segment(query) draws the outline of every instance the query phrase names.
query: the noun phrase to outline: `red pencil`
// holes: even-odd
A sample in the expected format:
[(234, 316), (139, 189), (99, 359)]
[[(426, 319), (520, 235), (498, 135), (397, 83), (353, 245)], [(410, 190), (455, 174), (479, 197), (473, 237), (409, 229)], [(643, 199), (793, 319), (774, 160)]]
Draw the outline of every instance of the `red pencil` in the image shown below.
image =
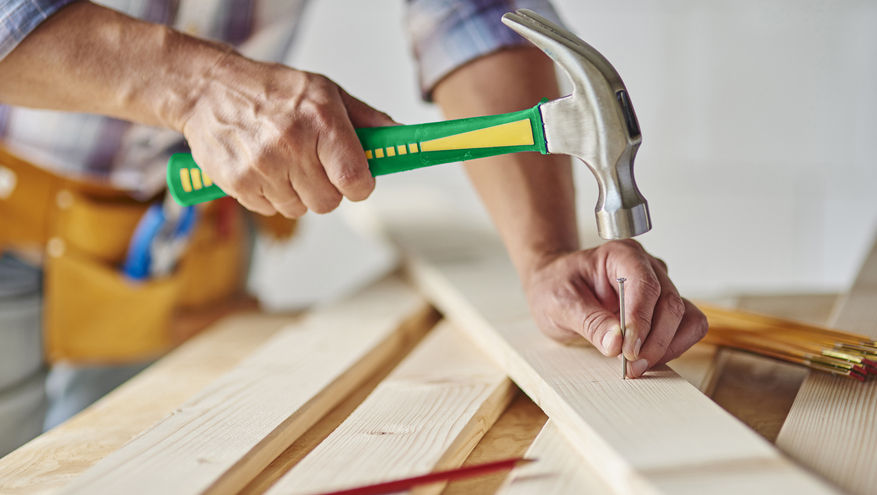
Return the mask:
[(520, 465), (535, 461), (536, 459), (514, 458), (489, 463), (436, 472), (424, 475), (365, 486), (324, 493), (320, 495), (375, 495), (395, 492), (409, 489), (419, 485), (446, 481), (450, 481), (482, 475), (489, 474), (496, 471), (508, 470)]

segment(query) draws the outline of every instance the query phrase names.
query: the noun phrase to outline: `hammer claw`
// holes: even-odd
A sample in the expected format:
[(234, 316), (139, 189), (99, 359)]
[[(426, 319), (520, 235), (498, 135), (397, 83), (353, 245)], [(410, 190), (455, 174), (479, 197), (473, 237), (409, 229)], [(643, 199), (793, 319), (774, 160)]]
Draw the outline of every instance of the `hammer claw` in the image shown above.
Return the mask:
[(647, 232), (651, 227), (647, 203), (637, 188), (633, 174), (633, 162), (641, 140), (640, 130), (626, 87), (611, 63), (595, 49), (572, 33), (531, 11), (522, 9), (503, 15), (503, 22), (542, 50), (562, 68), (573, 84), (572, 95), (540, 105), (548, 152), (576, 156), (587, 165), (597, 180), (600, 193), (596, 210), (598, 233), (605, 239), (619, 239), (631, 237)]

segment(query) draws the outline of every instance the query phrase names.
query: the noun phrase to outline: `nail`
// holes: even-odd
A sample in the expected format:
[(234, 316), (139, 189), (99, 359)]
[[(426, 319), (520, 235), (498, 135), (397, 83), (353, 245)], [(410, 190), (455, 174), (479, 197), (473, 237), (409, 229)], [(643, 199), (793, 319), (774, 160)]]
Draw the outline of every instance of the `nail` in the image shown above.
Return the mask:
[(610, 331), (606, 333), (603, 338), (601, 343), (605, 353), (610, 353), (614, 349), (616, 341), (621, 339), (621, 334), (620, 327), (617, 327)]
[(631, 376), (635, 377), (639, 377), (645, 372), (648, 367), (648, 363), (646, 359), (641, 359), (636, 361), (631, 364)]
[(635, 360), (636, 359), (638, 358), (641, 348), (642, 344), (642, 340), (638, 338), (635, 342), (633, 352)]

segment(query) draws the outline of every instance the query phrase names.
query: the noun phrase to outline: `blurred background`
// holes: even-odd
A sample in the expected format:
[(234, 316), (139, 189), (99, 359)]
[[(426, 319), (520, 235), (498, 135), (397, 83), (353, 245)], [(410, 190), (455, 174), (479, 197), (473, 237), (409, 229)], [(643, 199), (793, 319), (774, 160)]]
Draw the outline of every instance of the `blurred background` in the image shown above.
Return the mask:
[[(602, 52), (613, 64), (626, 83), (641, 125), (644, 140), (636, 161), (637, 183), (650, 205), (654, 230), (638, 238), (652, 254), (664, 258), (679, 289), (692, 298), (741, 293), (839, 292), (849, 286), (877, 231), (877, 161), (873, 147), (877, 132), (877, 2), (861, 0), (717, 0), (706, 2), (691, 0), (553, 0), (568, 28)], [(439, 109), (420, 100), (414, 65), (403, 26), (403, 0), (320, 0), (309, 6), (288, 65), (327, 75), (353, 94), (405, 124), (441, 120)], [(393, 252), (379, 242), (351, 232), (347, 205), (327, 216), (306, 215), (301, 236), (281, 246), (259, 241), (250, 287), (277, 309), (299, 306), (344, 290), (392, 266)], [(480, 222), (488, 219), (458, 164), (381, 177), (374, 196), (376, 202), (426, 187), (436, 188)], [(584, 164), (576, 162), (579, 220), (585, 238), (595, 237), (596, 184)]]

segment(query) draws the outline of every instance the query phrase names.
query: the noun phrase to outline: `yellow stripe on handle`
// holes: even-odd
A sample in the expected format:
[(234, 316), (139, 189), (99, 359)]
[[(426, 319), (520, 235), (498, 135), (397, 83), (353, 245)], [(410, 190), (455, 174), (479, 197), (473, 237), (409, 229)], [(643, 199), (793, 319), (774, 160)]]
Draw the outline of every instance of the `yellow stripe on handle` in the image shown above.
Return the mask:
[(425, 152), (430, 151), (457, 150), (463, 149), (486, 148), (533, 145), (534, 141), (530, 119), (526, 119), (518, 121), (445, 137), (420, 143), (420, 150)]
[(201, 172), (201, 177), (205, 188), (206, 187), (209, 187), (214, 184), (207, 174), (203, 172), (203, 169)]
[(180, 168), (180, 178), (182, 187), (185, 193), (192, 192), (192, 186), (189, 172), (188, 168)]
[(192, 168), (190, 171), (192, 182), (195, 190), (199, 190), (203, 188), (201, 177), (200, 169), (196, 168)]

